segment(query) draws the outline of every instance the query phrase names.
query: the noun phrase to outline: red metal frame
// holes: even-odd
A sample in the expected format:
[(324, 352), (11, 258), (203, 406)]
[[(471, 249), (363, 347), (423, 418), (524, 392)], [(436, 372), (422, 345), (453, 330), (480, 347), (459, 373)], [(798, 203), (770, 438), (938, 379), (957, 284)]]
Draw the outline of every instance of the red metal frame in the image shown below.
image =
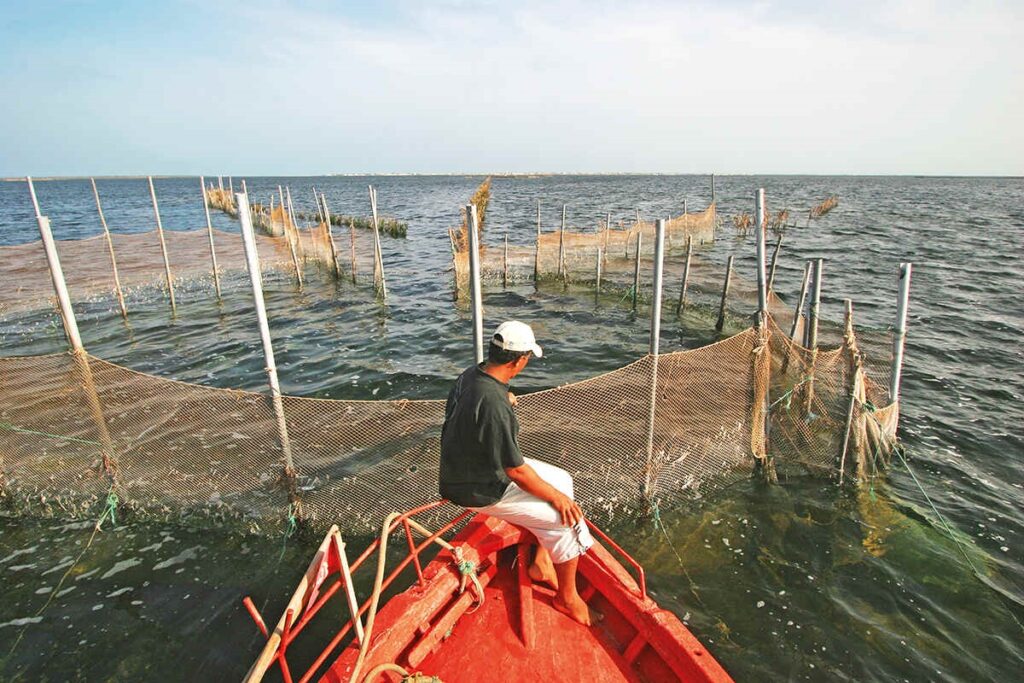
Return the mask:
[(638, 575), (639, 595), (642, 599), (647, 599), (646, 578), (644, 569), (636, 560), (587, 518), (586, 520), (587, 525), (605, 544), (617, 552), (616, 553), (636, 570)]
[[(383, 580), (381, 591), (386, 590), (410, 563), (414, 563), (418, 584), (425, 585), (423, 570), (420, 560), (420, 554), (444, 534), (450, 531), (461, 522), (476, 513), (471, 510), (464, 510), (419, 544), (415, 543), (409, 521), (413, 516), (443, 506), (448, 501), (440, 500), (404, 512), (392, 521), (387, 531), (389, 537), (401, 524), (410, 552)], [(280, 666), (285, 683), (292, 683), (292, 677), (286, 659), (287, 648), (334, 594), (345, 585), (346, 577), (339, 574), (339, 578), (323, 591), (312, 605), (308, 606), (297, 622), (293, 622), (294, 610), (289, 608), (286, 613), (280, 642), (273, 658)], [(372, 599), (367, 599), (359, 608), (356, 614), (344, 624), (300, 679), (298, 683), (308, 683), (351, 630), (356, 619), (360, 619), (369, 608)], [(587, 519), (588, 526), (601, 540), (636, 570), (639, 581), (639, 594), (642, 600), (647, 597), (645, 572), (642, 566), (594, 524)], [(380, 548), (381, 540), (378, 536), (349, 567), (351, 576)], [(269, 638), (268, 627), (248, 595), (242, 602), (263, 636)]]

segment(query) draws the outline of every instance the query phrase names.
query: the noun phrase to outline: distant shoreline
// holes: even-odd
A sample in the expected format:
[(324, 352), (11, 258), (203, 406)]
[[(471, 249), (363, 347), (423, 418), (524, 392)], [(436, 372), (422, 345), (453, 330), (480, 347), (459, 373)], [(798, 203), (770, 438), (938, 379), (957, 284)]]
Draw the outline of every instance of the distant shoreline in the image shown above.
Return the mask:
[[(404, 172), (303, 174), (259, 175), (240, 174), (232, 177), (252, 179), (261, 178), (388, 177), (477, 177), (514, 178), (569, 177), (677, 177), (710, 176), (712, 173), (672, 172), (581, 172), (508, 172), (504, 173), (466, 172), (408, 173)], [(717, 177), (828, 177), (859, 178), (947, 178), (951, 179), (964, 178), (1012, 179), (1024, 177), (1015, 175), (956, 175), (934, 174), (843, 174), (799, 173), (716, 173)], [(165, 175), (102, 175), (92, 176), (80, 175), (32, 177), (33, 182), (80, 180), (144, 180), (149, 177), (156, 179), (198, 179), (200, 174), (169, 174)], [(0, 178), (1, 182), (25, 182), (25, 176)], [(209, 181), (217, 175), (204, 175)], [(221, 178), (229, 178), (224, 173)]]

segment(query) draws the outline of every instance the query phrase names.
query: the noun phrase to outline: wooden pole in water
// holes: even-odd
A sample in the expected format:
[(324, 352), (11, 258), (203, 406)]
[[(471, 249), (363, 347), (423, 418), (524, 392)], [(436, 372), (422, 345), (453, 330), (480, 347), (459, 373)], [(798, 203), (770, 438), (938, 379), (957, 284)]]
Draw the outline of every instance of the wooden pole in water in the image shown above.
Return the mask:
[(317, 214), (319, 222), (325, 222), (324, 219), (322, 208), (320, 200), (320, 195), (313, 186), (313, 191)]
[(711, 204), (716, 204), (716, 182), (715, 175), (713, 172), (711, 175)]
[(910, 285), (912, 270), (912, 263), (907, 262), (899, 264), (898, 279), (898, 300), (896, 324), (893, 341), (893, 355), (889, 388), (890, 400), (894, 403), (899, 401), (906, 334)]
[(374, 277), (375, 287), (383, 300), (387, 300), (387, 291), (383, 265), (381, 244), (379, 230), (377, 204), (377, 194), (375, 188), (369, 186), (374, 235), (374, 252), (375, 264)]
[(96, 184), (94, 179), (90, 178), (98, 213), (104, 233), (111, 262), (116, 294), (122, 316), (126, 321), (128, 317), (117, 265), (112, 239), (102, 208)]
[(341, 274), (336, 247), (334, 242), (330, 215), (325, 196), (322, 192), (319, 196), (319, 203), (322, 208), (322, 214), (326, 228), (327, 235), (335, 276), (340, 279)]
[(26, 177), (47, 262), (58, 303), (58, 307), (66, 337), (71, 347), (73, 360), (82, 380), (84, 397), (89, 408), (100, 439), (102, 461), (104, 470), (112, 485), (116, 485), (116, 470), (113, 444), (100, 402), (89, 363), (89, 357), (84, 348), (56, 247), (53, 237), (49, 219), (42, 215), (31, 177)]
[(603, 243), (603, 260), (602, 264), (606, 265), (607, 262), (608, 246), (610, 236), (611, 224), (611, 213), (609, 212), (606, 217), (606, 222)]
[(602, 257), (603, 251), (601, 247), (598, 247), (596, 252), (597, 256), (596, 265), (596, 284), (595, 286), (596, 294), (600, 294), (601, 287), (602, 267)]
[(285, 199), (283, 189), (279, 183), (278, 188), (279, 205), (282, 209), (282, 213), (286, 215), (285, 206)]
[(681, 288), (676, 310), (677, 315), (681, 312), (686, 302), (686, 294), (688, 286), (688, 280), (690, 272), (692, 253), (692, 236), (687, 236), (687, 246), (686, 255), (683, 272)]
[(652, 357), (651, 364), (651, 381), (649, 403), (647, 444), (644, 490), (645, 497), (650, 497), (653, 475), (655, 418), (656, 412), (658, 376), (658, 361), (660, 350), (660, 334), (665, 231), (666, 221), (658, 218), (655, 223), (655, 241), (652, 286), (652, 302), (649, 353)]
[(449, 228), (448, 232), (449, 236), (453, 262), (453, 270), (455, 285), (454, 297), (456, 301), (460, 298), (462, 282), (460, 280), (460, 273), (458, 259), (458, 249), (457, 249), (455, 233), (453, 229)]
[(350, 248), (351, 270), (351, 279), (353, 284), (356, 284), (357, 279), (356, 272), (357, 267), (356, 250), (356, 234), (355, 221), (354, 217), (350, 217)]
[(540, 271), (539, 267), (540, 259), (541, 225), (541, 206), (540, 201), (538, 198), (537, 205), (536, 239), (535, 245), (534, 276), (535, 288), (539, 285), (540, 279)]
[(634, 279), (632, 291), (632, 309), (635, 313), (637, 309), (639, 283), (640, 281), (640, 255), (642, 240), (642, 233), (638, 231), (636, 237), (636, 248), (634, 268)]
[(794, 312), (794, 317), (789, 336), (793, 343), (797, 343), (797, 334), (799, 327), (799, 323), (803, 313), (810, 282), (813, 265), (813, 261), (806, 261), (799, 297)]
[(756, 210), (756, 255), (758, 308), (757, 315), (757, 326), (762, 327), (766, 324), (767, 310), (767, 282), (765, 266), (765, 253), (766, 249), (765, 238), (766, 217), (765, 212), (765, 197), (764, 188), (757, 190), (755, 194)]
[(223, 181), (223, 176), (218, 175), (218, 184), (219, 190), (222, 194), (224, 190)]
[(565, 245), (564, 240), (566, 221), (566, 205), (563, 203), (562, 212), (561, 225), (559, 235), (559, 261), (558, 265), (559, 271), (559, 275), (562, 279), (564, 284), (567, 280), (567, 276), (565, 262)]
[(293, 461), (283, 403), (262, 288), (262, 278), (252, 222), (251, 222), (247, 196), (238, 193), (235, 198), (239, 208), (243, 246), (253, 292), (255, 309), (265, 360), (265, 365), (274, 413), (285, 466), (284, 476), (289, 485), (291, 502), (296, 503), (294, 487), (296, 472)]
[(285, 226), (285, 237), (288, 243), (299, 290), (302, 291), (303, 285), (302, 270), (300, 266), (296, 245), (298, 234), (290, 191), (288, 187), (286, 197), (286, 215), (290, 224)]
[(31, 177), (26, 177), (47, 262), (58, 303), (58, 308), (62, 321), (66, 337), (74, 352), (84, 352), (83, 346), (77, 322), (71, 303), (69, 294), (50, 226), (49, 219), (41, 214), (32, 179)]
[(150, 175), (148, 181), (157, 227), (157, 231), (165, 268), (165, 274), (172, 311), (172, 313), (176, 313), (176, 306), (173, 283), (167, 250), (153, 181)]
[[(796, 346), (799, 324), (802, 317), (810, 280), (812, 265), (812, 261), (807, 261), (805, 265), (799, 297), (795, 308), (793, 321), (789, 333), (789, 338), (792, 344)], [(784, 373), (788, 367), (791, 351), (787, 351), (786, 355), (783, 359), (780, 372)]]
[(508, 284), (508, 235), (506, 231), (504, 235), (503, 260), (503, 287), (507, 288)]
[(807, 325), (806, 346), (811, 352), (811, 360), (808, 372), (805, 400), (805, 412), (811, 412), (813, 403), (815, 386), (815, 368), (818, 351), (818, 325), (820, 309), (820, 300), (823, 262), (820, 258), (814, 260), (814, 265), (811, 292), (811, 299)]
[(715, 328), (717, 332), (721, 332), (724, 328), (726, 311), (726, 307), (728, 292), (730, 285), (734, 255), (729, 255), (726, 266), (726, 270), (721, 299), (719, 315)]
[(805, 331), (805, 347), (813, 351), (817, 348), (819, 314), (823, 263), (823, 259), (819, 258), (814, 260), (812, 281), (810, 295), (811, 296), (807, 327)]
[(473, 333), (475, 360), (477, 364), (482, 363), (484, 359), (483, 341), (482, 296), (480, 277), (479, 239), (478, 230), (478, 218), (476, 205), (471, 203), (466, 206), (469, 257), (471, 303), (473, 322)]
[(655, 240), (652, 291), (652, 308), (650, 346), (650, 353), (655, 356), (659, 353), (660, 345), (660, 334), (662, 303), (664, 251), (666, 220), (658, 219), (655, 223)]
[(684, 197), (683, 202), (683, 215), (687, 215), (688, 214), (687, 201)]
[[(214, 237), (211, 216), (209, 209), (209, 202), (206, 194), (205, 181), (204, 177), (200, 175), (200, 183), (207, 226), (210, 251), (216, 295), (219, 301), (222, 297), (218, 266), (216, 257)], [(244, 195), (245, 182), (243, 179), (242, 183)]]
[(235, 193), (234, 194), (233, 185), (233, 179), (230, 175), (228, 178), (229, 190), (229, 195), (233, 197)]
[(844, 302), (845, 310), (845, 329), (844, 340), (848, 351), (852, 354), (851, 371), (849, 382), (849, 399), (844, 431), (844, 435), (839, 455), (839, 482), (842, 486), (845, 473), (845, 462), (848, 451), (853, 423), (854, 414), (858, 398), (858, 386), (860, 381), (861, 365), (862, 361), (856, 346), (851, 344), (853, 340), (852, 301), (847, 298)]
[(770, 268), (768, 278), (768, 283), (767, 287), (769, 292), (773, 291), (779, 254), (781, 249), (784, 233), (780, 232), (772, 255)]

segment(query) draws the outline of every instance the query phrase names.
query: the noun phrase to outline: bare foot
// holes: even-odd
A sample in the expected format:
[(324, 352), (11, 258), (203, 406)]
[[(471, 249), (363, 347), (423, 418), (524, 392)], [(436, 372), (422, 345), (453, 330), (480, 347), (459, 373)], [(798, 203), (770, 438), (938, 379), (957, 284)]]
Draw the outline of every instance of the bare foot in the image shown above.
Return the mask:
[(557, 590), (558, 586), (558, 579), (552, 568), (549, 572), (545, 572), (535, 564), (533, 564), (528, 569), (528, 574), (533, 581), (547, 583), (553, 588)]
[(588, 626), (592, 624), (590, 611), (582, 599), (578, 598), (570, 603), (565, 603), (557, 596), (552, 599), (552, 605), (559, 611), (565, 614), (581, 624)]

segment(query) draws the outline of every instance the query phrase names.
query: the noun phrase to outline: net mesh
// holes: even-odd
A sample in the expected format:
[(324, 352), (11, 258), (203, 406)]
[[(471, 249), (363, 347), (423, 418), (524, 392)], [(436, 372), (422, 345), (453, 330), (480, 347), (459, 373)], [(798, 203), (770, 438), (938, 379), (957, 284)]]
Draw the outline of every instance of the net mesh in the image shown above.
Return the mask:
[[(335, 523), (351, 531), (369, 532), (391, 510), (413, 507), (436, 498), (443, 401), (359, 401), (283, 397), (283, 409), (296, 476), (293, 481), (285, 473), (282, 440), (268, 395), (207, 387), (147, 375), (81, 353), (0, 359), (0, 466), (4, 496), (23, 505), (67, 514), (86, 509), (110, 490), (140, 515), (236, 518), (259, 528), (279, 523), (295, 510), (316, 527)], [(883, 407), (885, 396), (852, 361), (851, 348), (811, 351), (794, 344), (773, 321), (764, 329), (752, 328), (703, 348), (642, 358), (607, 374), (518, 398), (523, 452), (564, 468), (575, 477), (577, 496), (595, 517), (623, 514), (707, 494), (762, 466), (790, 463), (816, 469), (833, 469), (840, 458), (851, 391), (859, 396), (852, 424), (847, 470), (868, 477), (894, 442), (898, 405)]]
[[(325, 223), (310, 227), (297, 227), (282, 213), (273, 225), (265, 215), (257, 213), (256, 225), (264, 234), (255, 234), (261, 270), (293, 273), (310, 268), (356, 281), (356, 274), (372, 275), (373, 269), (373, 236), (362, 233), (357, 237), (355, 227), (345, 231), (334, 228), (329, 231)], [(245, 271), (246, 263), (240, 234), (215, 230), (200, 229), (187, 231), (163, 230), (173, 287), (187, 281), (212, 280), (211, 239), (216, 257), (218, 272)], [(0, 288), (0, 315), (44, 307), (54, 300), (54, 291), (41, 241), (0, 247), (0, 280), (11, 285)], [(56, 247), (72, 300), (78, 302), (113, 295), (115, 284), (113, 266), (104, 235), (84, 239), (56, 241)], [(125, 294), (154, 287), (167, 289), (165, 266), (157, 230), (139, 233), (111, 233), (118, 275)]]

